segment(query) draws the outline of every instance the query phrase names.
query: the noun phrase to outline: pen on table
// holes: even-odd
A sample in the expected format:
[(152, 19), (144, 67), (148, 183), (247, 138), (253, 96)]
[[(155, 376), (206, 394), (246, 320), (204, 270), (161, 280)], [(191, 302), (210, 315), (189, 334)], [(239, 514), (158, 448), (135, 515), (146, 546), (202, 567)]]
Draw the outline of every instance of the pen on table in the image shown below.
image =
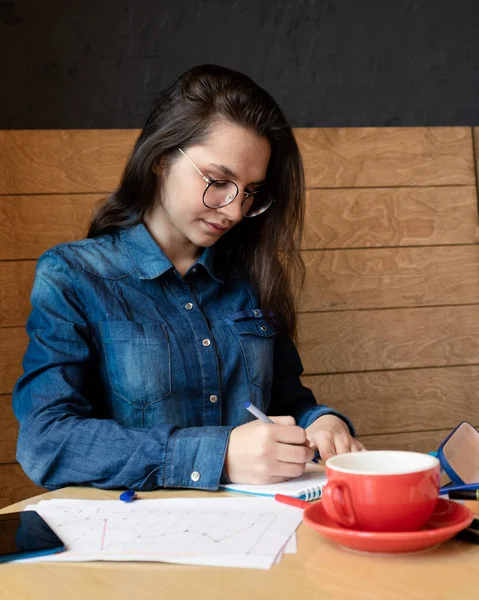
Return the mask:
[[(245, 408), (259, 420), (260, 420), (266, 423), (273, 424), (274, 424), (274, 421), (273, 421), (266, 415), (260, 410), (250, 402), (249, 401), (245, 403)], [(315, 456), (312, 460), (312, 462), (317, 463), (319, 462), (317, 458)]]
[(303, 499), (304, 498), (293, 497), (281, 494), (275, 494), (274, 499), (281, 503), (299, 508), (307, 509), (310, 505), (311, 507), (311, 503)]
[(447, 494), (450, 492), (467, 491), (475, 491), (479, 489), (479, 483), (467, 484), (458, 484), (458, 485), (450, 483), (440, 488), (439, 493), (440, 495)]
[(131, 502), (139, 498), (134, 490), (127, 490), (120, 495), (120, 500), (124, 502)]

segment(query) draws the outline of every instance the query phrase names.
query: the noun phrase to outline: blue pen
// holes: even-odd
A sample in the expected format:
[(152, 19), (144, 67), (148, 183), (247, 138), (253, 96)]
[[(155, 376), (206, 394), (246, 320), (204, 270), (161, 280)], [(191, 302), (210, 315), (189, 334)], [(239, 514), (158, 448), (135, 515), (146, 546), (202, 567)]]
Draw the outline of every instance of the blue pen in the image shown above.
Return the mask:
[[(274, 421), (273, 421), (266, 415), (260, 410), (250, 402), (249, 401), (245, 403), (245, 408), (259, 420), (266, 423), (273, 424), (274, 424)], [(311, 461), (317, 464), (319, 462), (317, 458), (315, 456)]]
[(474, 491), (479, 489), (479, 483), (473, 483), (471, 484), (448, 485), (447, 485), (439, 489), (439, 495), (446, 494), (451, 491), (465, 491), (470, 490)]

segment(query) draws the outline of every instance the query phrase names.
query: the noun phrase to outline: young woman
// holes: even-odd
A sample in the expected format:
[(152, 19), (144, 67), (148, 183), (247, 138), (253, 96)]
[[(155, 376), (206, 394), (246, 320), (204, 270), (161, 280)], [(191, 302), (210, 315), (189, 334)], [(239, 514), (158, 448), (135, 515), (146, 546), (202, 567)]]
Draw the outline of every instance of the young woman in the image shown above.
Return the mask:
[[(207, 65), (191, 69), (174, 82), (157, 103), (134, 147), (117, 190), (108, 197), (93, 220), (86, 240), (58, 245), (39, 258), (32, 295), (32, 311), (27, 325), (30, 341), (24, 360), (24, 373), (14, 389), (13, 406), (20, 423), (17, 458), (27, 474), (36, 483), (47, 488), (75, 485), (148, 490), (164, 486), (216, 490), (220, 482), (273, 483), (300, 475), (318, 448), (323, 460), (336, 453), (362, 450), (349, 420), (330, 408), (317, 404), (310, 390), (300, 384), (302, 367), (295, 345), (294, 278), (303, 268), (298, 249), (304, 210), (304, 179), (300, 155), (292, 131), (274, 100), (247, 76), (225, 68)], [(248, 401), (274, 417), (275, 425), (255, 420), (244, 408)]]

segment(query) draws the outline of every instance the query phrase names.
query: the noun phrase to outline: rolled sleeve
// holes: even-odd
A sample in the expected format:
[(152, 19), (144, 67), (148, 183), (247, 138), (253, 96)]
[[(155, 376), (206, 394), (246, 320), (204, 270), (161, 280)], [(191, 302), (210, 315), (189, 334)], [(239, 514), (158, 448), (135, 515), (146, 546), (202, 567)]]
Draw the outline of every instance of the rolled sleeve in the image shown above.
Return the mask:
[(345, 422), (349, 429), (351, 436), (355, 437), (355, 430), (351, 421), (343, 414), (325, 405), (316, 404), (316, 406), (303, 412), (296, 421), (298, 425), (305, 429), (311, 425), (315, 420), (324, 415), (334, 415), (341, 419)]

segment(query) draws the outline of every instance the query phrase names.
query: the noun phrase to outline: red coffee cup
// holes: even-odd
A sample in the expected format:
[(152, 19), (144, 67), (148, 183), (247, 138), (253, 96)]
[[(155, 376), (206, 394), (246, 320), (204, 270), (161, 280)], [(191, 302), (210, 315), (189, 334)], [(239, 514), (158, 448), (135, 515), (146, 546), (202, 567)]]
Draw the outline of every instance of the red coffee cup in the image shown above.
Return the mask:
[(371, 531), (393, 532), (418, 530), (427, 522), (434, 510), (438, 497), (440, 481), (440, 465), (438, 459), (427, 454), (402, 451), (370, 451), (342, 454), (329, 458), (325, 463), (328, 481), (323, 491), (322, 502), (325, 511), (331, 520), (347, 528)]

